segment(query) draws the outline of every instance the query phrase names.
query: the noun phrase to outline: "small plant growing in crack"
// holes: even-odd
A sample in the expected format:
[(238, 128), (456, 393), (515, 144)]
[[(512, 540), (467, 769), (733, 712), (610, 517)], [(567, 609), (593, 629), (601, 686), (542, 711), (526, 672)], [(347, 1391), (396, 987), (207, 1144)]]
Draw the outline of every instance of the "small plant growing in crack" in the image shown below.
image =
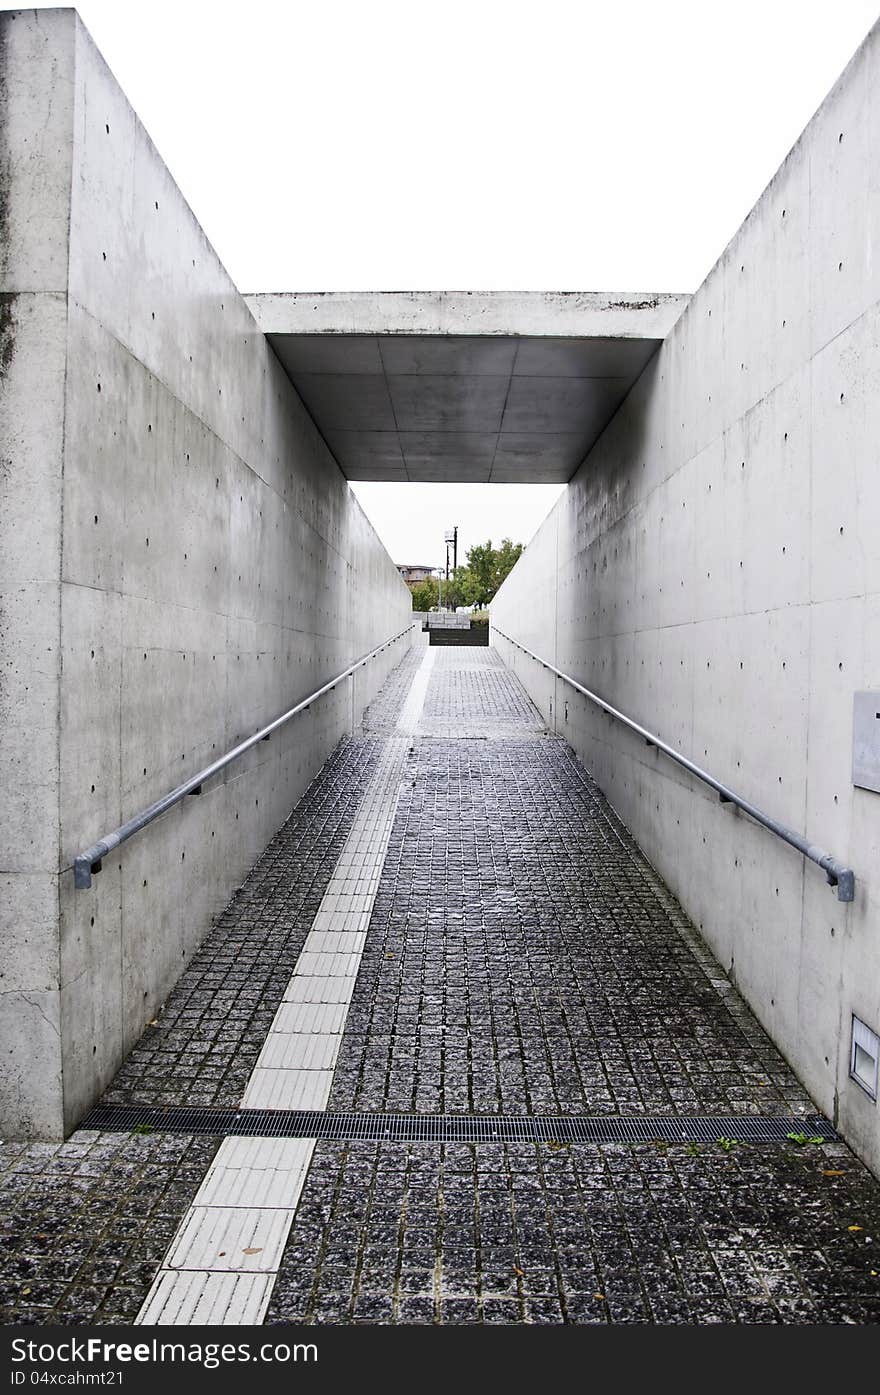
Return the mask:
[(143, 1122), (134, 1125), (131, 1131), (132, 1134), (141, 1135), (149, 1135), (156, 1131), (154, 1127), (150, 1123)]
[(741, 1140), (734, 1137), (720, 1136), (716, 1141), (719, 1148), (727, 1153), (731, 1152), (734, 1148), (743, 1146)]
[(825, 1141), (824, 1137), (815, 1135), (811, 1135), (801, 1132), (789, 1132), (786, 1136), (786, 1138), (800, 1147), (808, 1145), (822, 1145)]

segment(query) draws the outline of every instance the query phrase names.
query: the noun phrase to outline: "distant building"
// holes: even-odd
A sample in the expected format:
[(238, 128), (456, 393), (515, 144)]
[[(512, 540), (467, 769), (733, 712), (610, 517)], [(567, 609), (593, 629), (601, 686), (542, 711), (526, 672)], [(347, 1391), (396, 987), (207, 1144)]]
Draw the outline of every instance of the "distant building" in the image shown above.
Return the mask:
[(420, 565), (398, 564), (397, 568), (404, 582), (411, 588), (427, 579), (432, 578), (435, 568), (430, 565)]

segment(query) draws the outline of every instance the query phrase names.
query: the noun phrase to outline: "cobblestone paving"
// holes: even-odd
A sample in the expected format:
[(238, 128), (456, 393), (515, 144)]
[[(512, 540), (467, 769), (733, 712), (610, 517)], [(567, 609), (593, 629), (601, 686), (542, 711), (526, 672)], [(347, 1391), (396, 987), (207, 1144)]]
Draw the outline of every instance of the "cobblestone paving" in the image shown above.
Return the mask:
[(0, 1143), (0, 1323), (13, 1324), (129, 1323), (135, 1317), (180, 1220), (190, 1204), (218, 1145), (218, 1139), (166, 1135), (106, 1134), (78, 1131), (64, 1145)]
[(389, 676), (373, 701), (364, 712), (362, 724), (365, 733), (392, 734), (416, 673), (421, 665), (427, 646), (417, 643), (406, 654), (398, 666)]
[[(105, 1093), (103, 1102), (237, 1106), (240, 1100), (382, 748), (380, 735), (343, 740), (231, 901), (176, 986), (155, 1028), (148, 1028)], [(195, 1195), (219, 1143), (219, 1138), (78, 1132), (60, 1146), (0, 1142), (0, 1320), (5, 1324), (129, 1323), (136, 1316), (179, 1223)], [(421, 656), (420, 650), (394, 671), (371, 709), (374, 731), (394, 722)]]
[(531, 740), (547, 731), (543, 720), (518, 680), (505, 666), (494, 649), (466, 648), (437, 648), (434, 672), (426, 700), (420, 730), (426, 737), (469, 738)]
[[(657, 876), (563, 742), (548, 735), (521, 687), (492, 651), (439, 649), (381, 880), (328, 1107), (361, 1111), (652, 1114), (804, 1113), (813, 1106)], [(723, 1139), (708, 1145), (317, 1144), (266, 1320), (273, 1323), (876, 1323), (880, 1317), (880, 1186), (843, 1145), (746, 1145)], [(157, 1104), (237, 1104), (354, 817), (356, 806), (423, 656), (420, 648), (407, 656), (365, 715), (364, 736), (344, 741), (212, 931), (160, 1016), (129, 1057), (104, 1099)], [(132, 1319), (218, 1145), (214, 1138), (79, 1133), (62, 1146), (0, 1144), (0, 1315), (5, 1323), (125, 1322)]]
[(872, 1323), (880, 1319), (876, 1236), (880, 1237), (880, 1199), (877, 1185), (841, 1144), (823, 1147), (717, 1145), (411, 1145), (319, 1143), (266, 1320), (270, 1323), (521, 1323)]
[[(810, 1111), (811, 1102), (690, 928), (687, 919), (563, 741), (548, 737), (530, 740), (420, 740), (411, 780), (403, 790), (334, 1080), (330, 1108), (406, 1112), (661, 1113), (782, 1113)], [(483, 697), (471, 683), (480, 661), (470, 657), (455, 707), (463, 726), (484, 718)], [(504, 721), (516, 721), (525, 695), (506, 670), (492, 688)], [(453, 682), (460, 650), (438, 650), (446, 662), (429, 689), (429, 707), (438, 708), (436, 693)], [(485, 667), (494, 681), (498, 661), (492, 654)]]
[[(413, 778), (404, 788), (334, 1082), (330, 1108), (424, 1112), (799, 1113), (812, 1109), (808, 1098), (655, 873), (563, 742), (545, 736), (521, 689), (492, 654), (441, 650), (428, 696)], [(318, 1145), (267, 1317), (267, 1322), (541, 1323), (874, 1323), (880, 1318), (880, 1188), (843, 1145), (746, 1145), (721, 1141), (712, 1145)], [(461, 739), (439, 740), (451, 710)]]
[(236, 1106), (242, 1095), (316, 913), (382, 745), (380, 738), (343, 741), (220, 917), (177, 984), (154, 1028), (148, 1028), (128, 1057), (104, 1096), (104, 1102)]

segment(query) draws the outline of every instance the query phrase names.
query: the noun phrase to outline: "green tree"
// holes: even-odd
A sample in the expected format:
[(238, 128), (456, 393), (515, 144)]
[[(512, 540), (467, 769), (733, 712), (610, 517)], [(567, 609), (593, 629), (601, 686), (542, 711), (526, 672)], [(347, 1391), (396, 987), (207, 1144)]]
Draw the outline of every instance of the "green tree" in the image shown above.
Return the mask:
[(468, 604), (483, 607), (489, 602), (497, 589), (495, 578), (495, 553), (490, 539), (483, 544), (474, 545), (467, 553), (467, 571), (469, 575), (465, 589), (468, 595)]
[[(450, 579), (449, 589), (448, 593), (450, 598), (449, 603), (450, 608), (461, 606), (468, 606), (474, 603), (471, 593), (471, 575), (469, 569), (464, 566), (459, 566), (455, 570)], [(444, 604), (447, 593), (447, 589), (444, 581)]]
[(413, 610), (427, 611), (437, 606), (442, 599), (443, 608), (453, 610), (461, 605), (483, 608), (491, 601), (500, 586), (524, 550), (523, 543), (514, 544), (510, 538), (504, 538), (498, 548), (494, 548), (490, 539), (484, 543), (474, 545), (467, 553), (466, 565), (457, 567), (447, 582), (444, 575), (441, 587), (436, 578), (429, 578), (412, 588)]
[(497, 580), (496, 591), (510, 572), (524, 550), (524, 543), (513, 544), (510, 538), (504, 538), (502, 542), (500, 548), (497, 552), (496, 576)]
[(427, 578), (412, 588), (412, 607), (414, 611), (427, 612), (437, 605), (438, 591), (437, 581), (433, 578)]
[(467, 569), (460, 567), (451, 573), (448, 584), (444, 576), (442, 587), (442, 600), (444, 609), (453, 610), (460, 606), (470, 604), (466, 598), (464, 580)]
[(467, 555), (467, 568), (458, 570), (463, 573), (460, 584), (465, 599), (462, 603), (482, 608), (489, 604), (502, 583), (524, 550), (523, 543), (514, 544), (510, 538), (504, 538), (499, 548), (494, 548), (490, 539), (471, 548)]

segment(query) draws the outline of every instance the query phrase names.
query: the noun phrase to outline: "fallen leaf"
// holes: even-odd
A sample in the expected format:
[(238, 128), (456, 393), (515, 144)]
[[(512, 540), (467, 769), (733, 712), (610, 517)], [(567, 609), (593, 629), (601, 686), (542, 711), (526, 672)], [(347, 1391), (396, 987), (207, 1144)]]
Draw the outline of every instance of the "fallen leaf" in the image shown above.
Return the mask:
[(846, 1175), (846, 1171), (842, 1169), (829, 1169), (823, 1171), (822, 1175), (829, 1177), (837, 1177)]
[(391, 959), (395, 958), (395, 954), (393, 953), (386, 953), (385, 958), (387, 959)]
[(604, 1301), (605, 1297), (604, 1293), (599, 1293), (597, 1292), (592, 1295), (595, 1299)]
[(30, 1287), (26, 1287), (21, 1290), (23, 1295), (29, 1295), (32, 1291)]
[(154, 1019), (148, 1022), (148, 1026), (156, 1028), (159, 1024), (158, 1019)]
[(218, 1257), (223, 1257), (225, 1256), (227, 1252), (223, 1251), (218, 1253)]
[(876, 1277), (878, 1273), (878, 1271), (872, 1270), (870, 1270), (870, 1275)]
[(857, 1224), (847, 1226), (848, 1232), (859, 1232), (863, 1230), (863, 1227)]
[(525, 1277), (525, 1271), (515, 1265), (513, 1267), (513, 1272), (517, 1275), (521, 1277)]
[(244, 1247), (242, 1253), (246, 1255), (251, 1255), (256, 1254), (262, 1252), (263, 1247)]

